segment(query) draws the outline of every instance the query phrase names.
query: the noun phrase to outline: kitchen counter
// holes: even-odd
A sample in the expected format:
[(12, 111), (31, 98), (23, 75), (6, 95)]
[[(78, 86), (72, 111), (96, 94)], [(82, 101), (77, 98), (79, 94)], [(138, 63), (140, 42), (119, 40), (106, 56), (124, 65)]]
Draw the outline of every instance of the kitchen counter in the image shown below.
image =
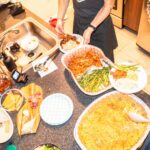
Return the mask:
[(53, 32), (55, 32), (55, 30), (51, 27), (49, 27), (51, 26), (39, 17), (32, 13), (32, 12), (25, 8), (25, 12), (14, 17), (12, 17), (9, 13), (9, 9), (3, 9), (1, 10), (0, 8), (0, 33), (4, 31), (15, 24), (28, 17), (33, 17), (35, 19), (47, 28)]
[[(44, 143), (51, 143), (55, 144), (63, 150), (77, 150), (79, 149), (74, 139), (73, 134), (73, 130), (76, 122), (78, 118), (84, 109), (94, 100), (104, 94), (100, 94), (96, 96), (88, 96), (81, 92), (74, 82), (69, 73), (63, 66), (61, 62), (61, 59), (62, 53), (60, 53), (54, 61), (58, 68), (58, 69), (53, 72), (50, 74), (42, 78), (36, 73), (34, 72), (32, 68), (27, 72), (28, 76), (29, 76), (29, 80), (27, 84), (34, 82), (42, 87), (44, 94), (44, 98), (49, 95), (55, 93), (62, 93), (68, 95), (72, 100), (74, 107), (73, 115), (72, 116), (68, 122), (60, 126), (50, 126), (45, 123), (41, 120), (36, 134), (24, 135), (20, 137), (19, 136), (17, 131), (16, 122), (16, 114), (18, 113), (9, 113), (13, 121), (14, 125), (14, 132), (12, 137), (9, 141), (5, 143), (0, 145), (0, 150), (5, 150), (7, 144), (11, 141), (18, 147), (18, 150), (31, 150), (38, 145)], [(4, 24), (5, 26), (4, 30), (18, 22), (26, 17), (30, 16), (36, 19), (41, 23), (47, 27), (52, 31), (53, 29), (50, 28), (48, 24), (43, 21), (38, 17), (31, 13), (30, 11), (26, 10), (26, 14), (22, 14), (14, 18), (13, 19), (10, 15), (9, 18), (2, 17), (6, 19), (5, 20)], [(150, 96), (145, 93), (142, 91), (135, 94), (139, 97), (150, 107)], [(111, 89), (105, 92), (106, 93), (110, 91), (112, 91), (115, 89)], [(0, 17), (2, 20), (1, 11), (0, 13)]]

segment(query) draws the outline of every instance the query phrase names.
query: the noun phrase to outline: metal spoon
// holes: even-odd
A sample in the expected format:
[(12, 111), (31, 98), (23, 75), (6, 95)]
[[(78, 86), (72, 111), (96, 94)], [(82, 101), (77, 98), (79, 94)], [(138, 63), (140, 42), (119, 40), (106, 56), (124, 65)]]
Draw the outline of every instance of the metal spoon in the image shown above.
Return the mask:
[(43, 63), (37, 64), (34, 66), (34, 69), (37, 71), (42, 71), (40, 70), (46, 71), (46, 70), (45, 66), (47, 62), (50, 58), (50, 56), (48, 57), (47, 58)]
[(130, 118), (132, 120), (136, 122), (140, 122), (138, 123), (142, 122), (145, 122), (150, 123), (150, 119), (148, 119), (139, 114), (133, 112), (129, 112), (128, 115)]
[(59, 51), (52, 56), (48, 56), (46, 60), (42, 63), (36, 64), (34, 67), (35, 71), (45, 71), (49, 68), (45, 67), (45, 66), (49, 59), (51, 59), (51, 63), (53, 60), (57, 55)]

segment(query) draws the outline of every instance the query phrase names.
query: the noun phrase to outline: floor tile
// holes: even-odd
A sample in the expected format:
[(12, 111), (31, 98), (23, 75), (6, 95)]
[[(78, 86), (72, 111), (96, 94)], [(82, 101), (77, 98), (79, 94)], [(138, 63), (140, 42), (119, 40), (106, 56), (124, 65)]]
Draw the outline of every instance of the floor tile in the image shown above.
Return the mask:
[(122, 50), (124, 48), (128, 45), (132, 43), (132, 41), (128, 39), (119, 32), (116, 33), (118, 44), (118, 49)]
[(141, 50), (142, 49), (138, 47), (135, 42), (131, 42), (127, 44), (121, 51), (130, 56), (135, 58), (136, 59), (143, 59), (141, 57), (147, 58), (147, 55)]

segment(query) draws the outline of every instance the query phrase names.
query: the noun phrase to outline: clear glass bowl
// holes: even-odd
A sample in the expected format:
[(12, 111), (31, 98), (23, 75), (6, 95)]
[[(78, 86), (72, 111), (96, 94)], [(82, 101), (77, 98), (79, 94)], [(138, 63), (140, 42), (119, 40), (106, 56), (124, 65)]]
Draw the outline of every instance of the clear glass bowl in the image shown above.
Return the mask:
[(5, 91), (1, 96), (0, 103), (3, 108), (7, 111), (11, 112), (18, 111), (21, 107), (23, 104), (25, 98), (23, 96), (20, 90), (18, 89), (9, 89)]

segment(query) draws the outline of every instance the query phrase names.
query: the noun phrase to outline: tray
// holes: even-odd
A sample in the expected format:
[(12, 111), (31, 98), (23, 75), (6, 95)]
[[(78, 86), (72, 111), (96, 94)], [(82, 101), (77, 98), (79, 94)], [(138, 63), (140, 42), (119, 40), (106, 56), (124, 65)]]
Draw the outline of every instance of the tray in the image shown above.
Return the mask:
[(99, 50), (99, 48), (92, 45), (82, 45), (82, 46), (77, 48), (73, 51), (72, 51), (69, 53), (63, 55), (61, 59), (61, 61), (65, 68), (70, 72), (73, 79), (76, 84), (80, 90), (84, 93), (88, 95), (97, 95), (102, 93), (106, 91), (111, 88), (113, 87), (111, 85), (97, 92), (88, 92), (83, 89), (79, 84), (76, 78), (72, 72), (68, 67), (68, 64), (71, 59), (75, 56), (77, 55), (81, 55), (85, 53), (85, 52), (92, 51), (97, 52), (95, 53), (101, 54), (103, 59), (107, 59), (108, 61), (108, 59), (104, 54), (100, 48)]
[[(114, 92), (110, 92), (100, 97), (99, 97), (84, 110), (78, 119), (75, 125), (74, 132), (74, 137), (77, 143), (81, 148), (83, 150), (87, 150), (87, 149), (81, 141), (80, 141), (78, 133), (78, 127), (81, 121), (84, 116), (91, 108), (92, 107), (95, 105), (104, 98), (110, 95), (115, 94), (120, 92), (117, 91), (112, 91)], [(142, 101), (143, 100), (139, 98), (133, 94), (128, 95), (131, 96), (136, 102), (142, 106), (147, 114), (147, 117), (150, 118), (150, 108)], [(131, 150), (135, 150), (141, 146), (148, 135), (150, 130), (150, 123), (149, 125), (148, 123), (147, 128), (144, 134), (137, 143), (133, 146)]]

